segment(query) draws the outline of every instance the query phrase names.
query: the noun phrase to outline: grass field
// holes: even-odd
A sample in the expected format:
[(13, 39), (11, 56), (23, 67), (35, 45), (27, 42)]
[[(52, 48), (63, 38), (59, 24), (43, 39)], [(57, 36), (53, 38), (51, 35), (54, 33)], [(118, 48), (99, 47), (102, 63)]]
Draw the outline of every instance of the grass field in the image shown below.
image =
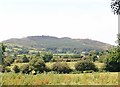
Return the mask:
[[(75, 65), (76, 62), (66, 62), (71, 69), (75, 69), (74, 65)], [(19, 67), (25, 64), (28, 64), (26, 63), (13, 63), (10, 67), (11, 69), (14, 65), (18, 65)], [(101, 63), (95, 62), (95, 65), (99, 68), (103, 66), (105, 64)], [(50, 67), (56, 62), (49, 62), (45, 64), (48, 65), (46, 66)]]
[[(46, 74), (46, 73), (34, 75), (21, 74), (21, 73), (16, 74), (12, 72), (8, 73), (5, 73), (1, 74), (2, 78), (1, 84), (6, 85), (117, 85), (118, 83), (118, 73), (116, 72), (100, 72), (88, 73), (72, 74), (54, 74), (50, 73)], [(71, 67), (69, 68), (74, 69), (74, 66), (76, 62), (67, 62), (67, 64)], [(21, 66), (22, 65), (23, 65), (27, 63), (14, 63), (9, 67), (11, 68), (15, 65)], [(99, 68), (103, 66), (103, 63), (100, 63), (96, 62), (95, 65)], [(51, 67), (54, 63), (52, 62), (51, 64), (50, 62), (45, 64), (49, 67)]]
[(118, 83), (118, 73), (114, 73), (106, 72), (104, 73), (89, 73), (73, 74), (45, 74), (29, 75), (24, 74), (6, 73), (2, 74), (2, 79), (1, 84), (6, 85), (117, 85)]

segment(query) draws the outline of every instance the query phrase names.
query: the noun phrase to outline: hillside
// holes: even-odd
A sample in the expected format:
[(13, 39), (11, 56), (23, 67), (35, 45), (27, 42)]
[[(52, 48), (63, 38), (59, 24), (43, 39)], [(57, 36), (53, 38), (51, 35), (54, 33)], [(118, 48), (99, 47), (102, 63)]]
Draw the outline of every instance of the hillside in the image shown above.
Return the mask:
[(39, 49), (44, 48), (46, 52), (47, 51), (62, 51), (60, 50), (65, 51), (73, 51), (75, 50), (80, 52), (81, 51), (97, 50), (104, 50), (108, 49), (111, 45), (98, 41), (93, 40), (89, 39), (73, 39), (66, 37), (60, 38), (49, 36), (29, 36), (24, 38), (18, 39), (16, 38), (3, 41), (3, 43), (8, 43), (12, 44), (26, 47), (31, 48)]

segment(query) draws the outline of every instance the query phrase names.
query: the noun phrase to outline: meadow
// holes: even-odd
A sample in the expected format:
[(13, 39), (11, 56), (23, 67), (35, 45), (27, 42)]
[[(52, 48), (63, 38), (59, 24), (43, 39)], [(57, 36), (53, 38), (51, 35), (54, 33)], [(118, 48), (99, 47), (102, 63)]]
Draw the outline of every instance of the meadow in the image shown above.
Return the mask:
[[(118, 73), (116, 72), (98, 72), (88, 73), (72, 74), (62, 74), (48, 73), (44, 73), (35, 75), (29, 74), (30, 75), (26, 74), (18, 73), (8, 72), (10, 73), (5, 73), (1, 74), (2, 79), (1, 84), (4, 85), (117, 85), (118, 83)], [(68, 65), (73, 69), (74, 69), (74, 64), (77, 62), (67, 62)], [(15, 65), (21, 66), (22, 65), (27, 63), (14, 63), (10, 66), (11, 68)], [(99, 68), (103, 66), (103, 63), (97, 63), (96, 61), (95, 66), (96, 64)], [(51, 67), (53, 63), (48, 62), (50, 63), (46, 63), (47, 66), (50, 67)]]
[(1, 84), (4, 85), (117, 85), (118, 83), (118, 75), (117, 71), (115, 74), (114, 72), (112, 73), (113, 72), (97, 73), (89, 73), (73, 74), (44, 74), (46, 73), (42, 74), (33, 75), (21, 74), (22, 73), (17, 74), (10, 72), (11, 73), (6, 73), (2, 74), (2, 79)]
[[(66, 62), (71, 69), (75, 69), (74, 65), (76, 65), (74, 64), (78, 62)], [(14, 64), (10, 64), (12, 65), (7, 67), (12, 68), (13, 68), (14, 65), (18, 65), (19, 67), (25, 64), (28, 64), (26, 63), (12, 63)], [(101, 68), (104, 64), (105, 63), (94, 62), (95, 65), (99, 68)], [(48, 62), (47, 61), (46, 66), (50, 67), (56, 62)]]

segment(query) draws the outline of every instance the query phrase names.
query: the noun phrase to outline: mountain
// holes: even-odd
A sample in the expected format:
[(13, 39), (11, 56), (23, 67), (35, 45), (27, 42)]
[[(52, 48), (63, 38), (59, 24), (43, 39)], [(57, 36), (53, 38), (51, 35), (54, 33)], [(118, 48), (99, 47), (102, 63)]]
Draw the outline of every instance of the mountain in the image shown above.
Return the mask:
[(9, 39), (2, 42), (4, 43), (8, 43), (17, 45), (26, 47), (31, 48), (39, 49), (44, 48), (46, 52), (47, 51), (51, 51), (52, 50), (56, 51), (60, 50), (58, 51), (62, 50), (67, 51), (71, 50), (72, 51), (76, 50), (79, 51), (77, 50), (82, 51), (97, 50), (105, 50), (107, 49), (112, 45), (98, 41), (93, 40), (89, 39), (74, 39), (66, 37), (61, 38), (50, 36), (29, 36), (24, 38), (18, 39), (17, 38)]

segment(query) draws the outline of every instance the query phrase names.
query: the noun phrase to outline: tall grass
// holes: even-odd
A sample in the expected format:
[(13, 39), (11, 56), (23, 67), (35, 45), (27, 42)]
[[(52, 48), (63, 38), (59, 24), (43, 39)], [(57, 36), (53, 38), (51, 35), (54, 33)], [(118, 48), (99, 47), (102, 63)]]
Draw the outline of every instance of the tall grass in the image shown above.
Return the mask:
[(24, 74), (18, 73), (20, 74), (10, 73), (6, 73), (2, 74), (2, 84), (5, 85), (117, 85), (118, 83), (118, 73), (114, 73), (106, 72), (104, 73), (90, 73), (74, 74), (45, 74), (29, 75)]

